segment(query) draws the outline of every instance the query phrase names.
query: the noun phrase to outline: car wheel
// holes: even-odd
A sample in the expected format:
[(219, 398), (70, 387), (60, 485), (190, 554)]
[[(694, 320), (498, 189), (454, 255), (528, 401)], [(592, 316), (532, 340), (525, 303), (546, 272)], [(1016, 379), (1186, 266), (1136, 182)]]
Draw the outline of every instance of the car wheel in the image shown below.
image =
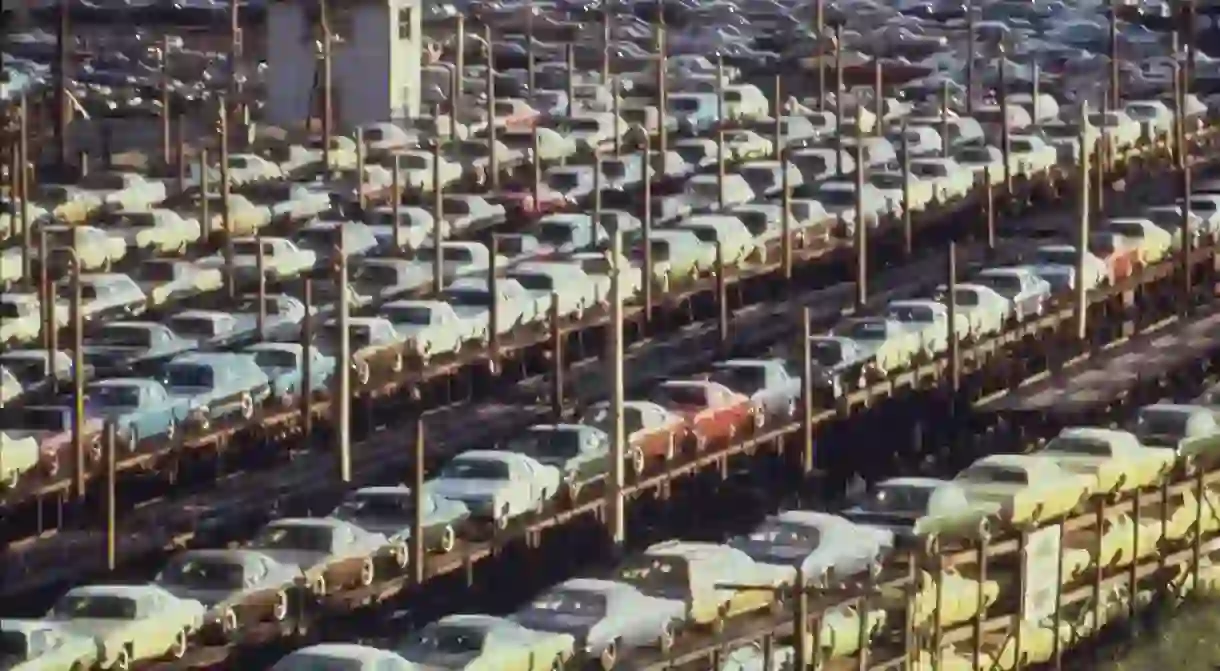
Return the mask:
[(249, 420), (253, 417), (254, 411), (254, 405), (252, 397), (247, 393), (243, 393), (240, 399), (240, 406), (241, 416), (243, 420)]
[[(392, 366), (392, 372), (397, 373), (402, 372), (404, 363), (403, 358), (401, 354), (396, 354)], [(426, 354), (424, 360), (426, 364)]]
[(289, 606), (289, 597), (287, 592), (281, 591), (276, 594), (276, 601), (273, 607), (272, 613), (273, 617), (276, 621), (283, 621), (288, 618)]
[(0, 480), (0, 484), (6, 489), (12, 489), (16, 487), (21, 477), (21, 470), (14, 470), (5, 474), (2, 480)]
[(189, 645), (188, 636), (186, 630), (180, 630), (175, 636), (174, 641), (169, 650), (169, 656), (175, 659), (181, 659), (186, 656)]
[(374, 563), (371, 558), (365, 558), (361, 564), (359, 579), (360, 581), (360, 585), (366, 587), (372, 584), (376, 580), (376, 575)]
[(221, 627), (223, 632), (227, 635), (231, 635), (232, 633), (236, 632), (239, 626), (239, 621), (236, 611), (230, 608), (225, 610), (221, 617)]
[(563, 671), (565, 667), (565, 660), (563, 656), (559, 654), (552, 662), (550, 666), (550, 671)]
[(117, 671), (130, 671), (132, 664), (131, 655), (126, 646), (123, 646), (118, 652), (111, 668), (115, 669)]
[(453, 551), (456, 545), (456, 532), (452, 525), (446, 525), (442, 532), (440, 542), (438, 547), (441, 553), (448, 553)]
[(310, 582), (310, 590), (316, 597), (322, 597), (326, 595), (328, 587), (325, 576), (319, 575)]
[(674, 622), (667, 622), (662, 628), (659, 638), (659, 648), (663, 653), (667, 653), (672, 650), (674, 644), (676, 639), (676, 634)]
[(494, 518), (494, 525), (497, 530), (502, 530), (506, 529), (509, 521), (509, 517), (510, 509), (506, 503), (502, 507), (499, 515)]
[(367, 362), (362, 360), (353, 362), (354, 373), (355, 372), (358, 383), (362, 385), (367, 385), (370, 379), (371, 372)]
[(583, 486), (578, 480), (573, 477), (564, 480), (564, 486), (565, 496), (569, 502), (575, 504), (579, 499)]
[(618, 646), (618, 638), (613, 641), (607, 643), (599, 655), (598, 663), (603, 671), (611, 671), (617, 662)]
[(629, 456), (633, 472), (637, 476), (642, 474), (646, 465), (645, 457), (642, 451), (638, 448), (633, 448)]
[(174, 418), (170, 418), (165, 431), (166, 440), (170, 442), (174, 441), (177, 431), (177, 420)]

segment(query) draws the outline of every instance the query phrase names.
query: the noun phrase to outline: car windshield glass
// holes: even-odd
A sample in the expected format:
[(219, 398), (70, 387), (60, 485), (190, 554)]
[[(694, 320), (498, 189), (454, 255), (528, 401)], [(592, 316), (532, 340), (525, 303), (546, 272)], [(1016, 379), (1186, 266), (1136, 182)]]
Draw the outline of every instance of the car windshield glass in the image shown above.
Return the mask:
[(0, 363), (6, 368), (20, 381), (24, 384), (36, 384), (47, 378), (48, 372), (45, 359), (41, 357), (30, 357), (9, 355), (0, 357)]
[(527, 290), (534, 291), (555, 291), (555, 285), (554, 280), (550, 275), (543, 273), (536, 273), (520, 272), (509, 275), (518, 282), (523, 287)]
[(820, 541), (820, 531), (816, 528), (772, 520), (765, 523), (760, 527), (749, 533), (748, 540), (786, 547), (795, 547), (810, 550), (816, 549)]
[(548, 244), (559, 245), (570, 243), (574, 240), (574, 235), (578, 225), (572, 223), (552, 221), (544, 221), (539, 224), (536, 233), (539, 240)]
[(578, 173), (571, 171), (555, 172), (548, 176), (547, 183), (552, 189), (563, 191), (574, 189), (580, 186), (582, 181)]
[(822, 366), (831, 367), (843, 362), (843, 348), (842, 344), (836, 341), (817, 341), (810, 344), (810, 355), (813, 362)]
[(480, 628), (449, 623), (425, 627), (414, 644), (418, 647), (442, 653), (462, 655), (481, 652), (487, 632)]
[(989, 483), (1012, 484), (1028, 484), (1028, 475), (1023, 469), (987, 464), (978, 464), (970, 467), (958, 474), (955, 479), (963, 481), (985, 484)]
[(1020, 293), (1022, 285), (1020, 278), (1014, 275), (1004, 274), (988, 274), (979, 276), (975, 281), (993, 289), (998, 293), (1007, 298), (1011, 298)]
[(68, 619), (114, 619), (131, 620), (137, 617), (137, 604), (135, 600), (126, 597), (107, 595), (79, 595), (69, 594), (59, 600), (52, 611), (56, 617)]
[(410, 495), (396, 493), (366, 492), (357, 494), (343, 504), (343, 508), (348, 511), (364, 517), (391, 518), (401, 518), (413, 510), (410, 499)]
[(724, 366), (717, 368), (713, 374), (712, 379), (735, 391), (745, 395), (752, 395), (766, 387), (766, 367), (759, 365), (749, 366)]
[(154, 260), (150, 260), (141, 264), (137, 271), (137, 280), (156, 282), (166, 282), (174, 280), (175, 276), (175, 269), (173, 263)]
[(890, 307), (887, 311), (887, 316), (892, 319), (903, 322), (912, 322), (929, 323), (935, 321), (936, 312), (929, 306), (917, 306), (901, 305)]
[(881, 485), (861, 497), (857, 502), (857, 506), (864, 511), (879, 513), (896, 513), (922, 515), (927, 511), (929, 501), (935, 488), (898, 485)]
[(855, 191), (853, 187), (852, 189), (819, 189), (816, 199), (821, 202), (824, 206), (839, 207), (852, 207), (855, 203)]
[(1189, 413), (1146, 409), (1138, 415), (1136, 422), (1136, 431), (1143, 435), (1160, 435), (1178, 437), (1186, 436)]
[(1037, 263), (1052, 265), (1075, 265), (1077, 255), (1074, 249), (1066, 248), (1061, 249), (1057, 248), (1049, 249), (1044, 248), (1036, 251), (1035, 258)]
[(873, 185), (880, 189), (893, 190), (902, 189), (906, 180), (902, 175), (891, 173), (879, 173), (871, 176), (870, 181)]
[(330, 552), (332, 548), (333, 529), (329, 526), (312, 524), (278, 524), (264, 528), (252, 542), (253, 547), (272, 549), (284, 549), (323, 552)]
[(704, 407), (708, 404), (707, 391), (705, 387), (697, 385), (663, 385), (654, 392), (654, 400), (662, 405)]
[(495, 480), (507, 480), (509, 476), (508, 464), (502, 461), (485, 459), (469, 459), (457, 458), (452, 461), (441, 470), (441, 477), (447, 479), (472, 479)]
[(87, 404), (94, 407), (109, 408), (121, 407), (134, 408), (139, 407), (140, 388), (135, 386), (110, 384), (90, 386), (87, 392)]
[(222, 322), (220, 318), (215, 319), (207, 317), (195, 316), (176, 316), (170, 319), (170, 325), (173, 331), (181, 336), (207, 338), (222, 332)]
[(848, 330), (848, 335), (852, 338), (860, 340), (883, 340), (888, 337), (889, 331), (886, 322), (869, 320), (852, 323)]
[(290, 351), (278, 350), (257, 350), (254, 354), (254, 358), (257, 365), (264, 368), (283, 368), (294, 369), (298, 367), (298, 353)]
[(647, 594), (684, 599), (690, 592), (690, 575), (688, 562), (682, 557), (650, 555), (644, 554), (627, 561), (616, 573), (615, 580), (634, 586)]
[(28, 408), (0, 413), (0, 427), (28, 431), (53, 432), (62, 432), (70, 430), (72, 423), (72, 412), (58, 407)]
[(212, 366), (187, 364), (171, 364), (166, 368), (165, 379), (166, 385), (170, 387), (188, 387), (211, 388), (214, 381)]
[(26, 635), (17, 631), (0, 631), (0, 667), (5, 668), (10, 668), (4, 665), (4, 663), (26, 661), (28, 656), (28, 648)]
[(508, 446), (509, 451), (522, 453), (542, 457), (573, 457), (579, 454), (581, 445), (581, 432), (570, 430), (532, 430), (511, 441)]
[(475, 307), (481, 307), (485, 308), (490, 307), (492, 301), (490, 292), (478, 289), (448, 289), (444, 294), (445, 300), (454, 306)]
[(409, 325), (426, 326), (432, 324), (432, 310), (429, 306), (415, 305), (395, 305), (382, 307), (381, 314), (392, 323)]
[(606, 609), (606, 597), (602, 594), (582, 590), (563, 589), (549, 592), (536, 599), (530, 606), (531, 610), (570, 616), (578, 616), (596, 618), (604, 616)]
[(218, 558), (203, 558), (190, 557), (169, 565), (161, 580), (166, 583), (206, 589), (232, 589), (242, 587), (244, 579), (244, 569), (238, 561), (228, 561)]
[(1057, 437), (1047, 444), (1045, 451), (1049, 452), (1089, 456), (1112, 456), (1111, 446), (1107, 441), (1082, 437)]
[(129, 347), (138, 348), (147, 347), (150, 342), (150, 330), (142, 327), (117, 325), (105, 326), (94, 336), (89, 339), (98, 344), (117, 347)]

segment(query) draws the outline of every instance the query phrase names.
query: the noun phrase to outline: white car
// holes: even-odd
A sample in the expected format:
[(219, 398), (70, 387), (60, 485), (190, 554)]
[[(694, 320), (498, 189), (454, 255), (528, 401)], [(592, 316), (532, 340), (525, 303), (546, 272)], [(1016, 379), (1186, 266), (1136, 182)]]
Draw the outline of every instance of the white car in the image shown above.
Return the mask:
[[(311, 250), (299, 248), (294, 242), (286, 238), (276, 237), (262, 237), (261, 241), (264, 273), (269, 279), (281, 279), (294, 277), (311, 268), (317, 263), (317, 255)], [(235, 238), (232, 243), (233, 266), (239, 277), (257, 278), (259, 239), (252, 237)], [(225, 260), (221, 254), (201, 259), (200, 266), (212, 268), (222, 268)]]
[(80, 189), (94, 192), (101, 199), (103, 206), (109, 209), (130, 210), (141, 210), (148, 209), (163, 202), (167, 196), (165, 183), (157, 179), (150, 179), (138, 173), (132, 172), (102, 172), (93, 172), (80, 180), (76, 185)]
[[(956, 307), (958, 314), (964, 316), (967, 322), (970, 335), (976, 337), (997, 335), (1003, 331), (1012, 312), (1012, 306), (1010, 301), (990, 287), (981, 284), (965, 283), (957, 283), (955, 287)], [(939, 302), (948, 306), (947, 286), (941, 285), (936, 290)]]
[(914, 174), (906, 175), (900, 171), (871, 171), (866, 174), (870, 184), (877, 189), (886, 200), (890, 212), (896, 216), (903, 213), (904, 189), (907, 193), (907, 205), (913, 213), (922, 211), (930, 207), (933, 201), (934, 190), (931, 182)]
[(1104, 136), (1109, 143), (1112, 150), (1120, 154), (1135, 147), (1140, 140), (1142, 132), (1141, 124), (1123, 111), (1096, 112), (1089, 114), (1089, 121), (1092, 125), (1100, 127)]
[[(8, 198), (0, 198), (0, 241), (23, 234), (21, 213), (22, 207), (21, 201)], [(31, 201), (26, 201), (24, 205), (27, 221), (32, 225), (48, 215), (47, 211)]]
[[(0, 430), (0, 488), (13, 489), (26, 474), (44, 464), (43, 457), (38, 441), (35, 437), (28, 435), (9, 435)], [(14, 377), (13, 382), (17, 384), (16, 388), (19, 395), (21, 387)], [(4, 380), (2, 384), (9, 385), (8, 380)]]
[(474, 450), (460, 453), (441, 469), (438, 476), (424, 484), (428, 492), (465, 503), (474, 518), (488, 520), (498, 528), (504, 528), (512, 519), (528, 513), (539, 511), (560, 491), (562, 478), (558, 468), (543, 464), (529, 456), (511, 452), (484, 450)]
[(973, 188), (974, 182), (974, 174), (951, 158), (915, 158), (910, 161), (911, 170), (915, 175), (929, 180), (933, 183), (937, 198), (941, 202), (950, 202), (967, 196)]
[(34, 199), (41, 203), (45, 203), (46, 207), (55, 218), (70, 223), (82, 223), (103, 206), (103, 196), (101, 192), (83, 189), (72, 185), (54, 184), (38, 185)]
[[(451, 281), (463, 277), (485, 277), (489, 271), (491, 262), (490, 251), (484, 243), (472, 241), (446, 241), (441, 243), (440, 253), (442, 266), (442, 276), (445, 281)], [(436, 261), (436, 248), (431, 244), (426, 244), (415, 251), (412, 263), (427, 269), (430, 274)], [(496, 262), (497, 268), (504, 269), (508, 267), (510, 261), (502, 255), (497, 255)]]
[(84, 271), (107, 270), (126, 256), (127, 250), (127, 242), (123, 237), (110, 234), (101, 228), (84, 225), (56, 225), (44, 225), (41, 229), (47, 233), (47, 243), (53, 256), (57, 247), (74, 249)]
[(537, 301), (543, 314), (550, 314), (553, 300), (557, 301), (557, 310), (561, 317), (581, 318), (585, 310), (597, 304), (596, 285), (580, 267), (559, 262), (540, 261), (532, 262), (517, 263), (506, 276), (514, 280)]
[(269, 180), (283, 179), (284, 175), (282, 170), (278, 164), (255, 154), (243, 153), (235, 153), (228, 156), (227, 172), (231, 184), (240, 185)]
[(0, 293), (0, 343), (26, 342), (36, 340), (41, 334), (43, 319), (41, 304), (37, 295), (24, 293)]
[[(887, 319), (899, 322), (918, 334), (923, 352), (934, 355), (943, 353), (948, 350), (950, 335), (950, 326), (947, 306), (934, 300), (909, 299), (891, 301), (884, 312)], [(970, 333), (969, 320), (965, 314), (955, 314), (956, 323), (953, 327), (959, 339), (965, 339)]]
[(201, 228), (198, 220), (185, 218), (173, 210), (156, 208), (148, 210), (131, 211), (125, 210), (114, 212), (108, 216), (107, 230), (125, 240), (128, 247), (138, 251), (145, 251), (163, 254), (180, 254), (186, 250), (187, 246), (200, 240)]
[[(1050, 244), (1040, 246), (1034, 251), (1029, 260), (1029, 267), (1041, 278), (1051, 284), (1054, 290), (1059, 291), (1075, 286), (1074, 277), (1078, 256), (1076, 246), (1069, 244)], [(1100, 258), (1086, 250), (1084, 261), (1084, 286), (1087, 291), (1114, 282), (1110, 267)], [(1065, 277), (1072, 280), (1065, 282)]]
[(1012, 175), (1030, 178), (1047, 171), (1056, 166), (1058, 162), (1058, 151), (1055, 146), (1048, 144), (1043, 138), (1033, 135), (1015, 134), (1010, 137), (1010, 159)]
[(617, 265), (620, 280), (620, 290), (625, 300), (635, 297), (643, 290), (643, 271), (639, 266), (633, 265), (627, 257), (621, 255), (616, 265), (608, 252), (578, 252), (558, 262), (578, 265), (593, 282), (596, 301), (600, 304), (608, 304), (612, 297), (612, 276)]
[(378, 310), (379, 314), (388, 320), (404, 338), (406, 351), (416, 357), (425, 364), (434, 356), (456, 354), (466, 340), (486, 340), (486, 324), (479, 320), (463, 318), (448, 303), (438, 300), (399, 300), (384, 304)]
[(731, 160), (742, 161), (750, 159), (762, 159), (770, 157), (773, 152), (773, 142), (753, 131), (747, 130), (735, 130), (724, 133), (724, 140), (727, 157)]
[(748, 203), (755, 200), (756, 196), (743, 176), (739, 174), (731, 173), (725, 175), (722, 182), (717, 174), (697, 174), (686, 183), (685, 192), (693, 209), (716, 210), (722, 206), (728, 208)]
[(148, 297), (151, 305), (161, 305), (179, 296), (189, 296), (218, 290), (223, 287), (223, 276), (220, 268), (202, 266), (194, 261), (168, 258), (156, 258), (143, 261), (130, 275)]
[(163, 657), (182, 658), (187, 652), (191, 636), (203, 622), (205, 607), (197, 600), (178, 598), (159, 586), (147, 585), (90, 585), (73, 588), (58, 600), (44, 619), (64, 631), (94, 639), (100, 652), (99, 668), (125, 671), (138, 663)]
[(440, 298), (453, 306), (459, 317), (479, 323), (490, 335), (491, 331), (491, 309), (494, 302), (496, 306), (496, 335), (504, 335), (521, 325), (533, 322), (539, 317), (538, 307), (533, 296), (529, 295), (515, 280), (502, 279), (497, 282), (498, 299), (494, 301), (486, 279), (471, 277), (457, 279), (443, 291)]
[(754, 236), (740, 219), (730, 215), (704, 214), (693, 216), (678, 222), (677, 228), (692, 231), (699, 239), (702, 244), (711, 246), (715, 257), (715, 248), (719, 243), (722, 260), (727, 268), (742, 264), (754, 254), (756, 247)]
[[(423, 150), (408, 150), (396, 155), (393, 160), (397, 160), (400, 167), (400, 174), (401, 186), (405, 188), (413, 188), (423, 191), (430, 192), (434, 190), (433, 182), (434, 172), (432, 152)], [(461, 165), (440, 155), (437, 169), (442, 189), (462, 180), (463, 170)]]
[(271, 205), (271, 215), (274, 220), (278, 221), (286, 219), (292, 222), (302, 222), (311, 220), (323, 214), (332, 208), (331, 191), (323, 185), (289, 183), (289, 189), (286, 196)]
[(1122, 110), (1130, 117), (1141, 124), (1143, 133), (1151, 139), (1167, 136), (1174, 130), (1175, 122), (1175, 113), (1165, 102), (1153, 99), (1151, 100), (1139, 100), (1127, 102)]
[(299, 649), (282, 658), (271, 667), (271, 671), (318, 671), (326, 669), (342, 669), (346, 671), (419, 671), (420, 667), (408, 661), (394, 652), (364, 645), (345, 643), (322, 643)]
[(870, 357), (865, 368), (871, 373), (883, 377), (911, 365), (915, 359), (923, 350), (919, 334), (899, 322), (881, 317), (860, 317), (849, 320), (836, 329), (837, 334), (850, 338)]
[(84, 318), (89, 319), (106, 314), (119, 313), (129, 315), (141, 314), (147, 308), (147, 296), (139, 286), (129, 275), (122, 273), (83, 274), (80, 279), (83, 301), (81, 308)]
[(997, 186), (1003, 183), (1005, 178), (1003, 152), (1000, 148), (989, 145), (964, 145), (953, 149), (953, 157), (961, 166), (971, 171), (975, 181), (987, 180), (991, 186)]

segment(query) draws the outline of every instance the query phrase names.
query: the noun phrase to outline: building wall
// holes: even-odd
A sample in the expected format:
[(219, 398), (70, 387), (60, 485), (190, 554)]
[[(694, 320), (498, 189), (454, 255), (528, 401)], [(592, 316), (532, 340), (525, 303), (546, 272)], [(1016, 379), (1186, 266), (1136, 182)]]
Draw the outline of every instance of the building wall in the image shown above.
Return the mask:
[[(359, 125), (416, 115), (419, 111), (422, 23), (416, 0), (376, 0), (342, 5), (335, 3), (330, 4), (332, 29), (341, 41), (332, 46), (332, 76), (334, 117), (338, 129), (346, 132)], [(315, 72), (314, 40), (301, 37), (309, 34), (309, 20), (301, 2), (273, 2), (268, 15), (268, 98), (266, 112), (267, 122), (278, 125), (299, 125), (307, 116)], [(408, 22), (405, 32), (400, 31), (400, 19)]]

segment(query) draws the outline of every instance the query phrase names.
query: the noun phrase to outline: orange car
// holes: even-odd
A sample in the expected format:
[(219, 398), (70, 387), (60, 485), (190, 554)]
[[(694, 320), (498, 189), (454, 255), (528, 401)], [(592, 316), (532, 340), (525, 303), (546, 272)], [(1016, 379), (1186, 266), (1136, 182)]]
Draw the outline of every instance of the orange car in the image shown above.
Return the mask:
[[(687, 436), (686, 419), (655, 403), (648, 401), (627, 401), (623, 403), (624, 417), (624, 431), (627, 437), (627, 445), (632, 448), (638, 448), (647, 461), (669, 461), (675, 457)], [(612, 405), (608, 402), (601, 402), (587, 408), (580, 423), (598, 427), (609, 435), (613, 430)]]
[(1116, 282), (1132, 275), (1140, 265), (1140, 255), (1138, 246), (1130, 245), (1123, 236), (1107, 231), (1097, 231), (1090, 234), (1089, 251), (1105, 262), (1110, 273)]
[(706, 380), (680, 380), (665, 382), (656, 389), (652, 397), (653, 401), (685, 419), (688, 441), (698, 450), (703, 450), (710, 442), (726, 442), (751, 431), (759, 425), (758, 420), (761, 416), (756, 406), (749, 397), (733, 391), (719, 383)]

